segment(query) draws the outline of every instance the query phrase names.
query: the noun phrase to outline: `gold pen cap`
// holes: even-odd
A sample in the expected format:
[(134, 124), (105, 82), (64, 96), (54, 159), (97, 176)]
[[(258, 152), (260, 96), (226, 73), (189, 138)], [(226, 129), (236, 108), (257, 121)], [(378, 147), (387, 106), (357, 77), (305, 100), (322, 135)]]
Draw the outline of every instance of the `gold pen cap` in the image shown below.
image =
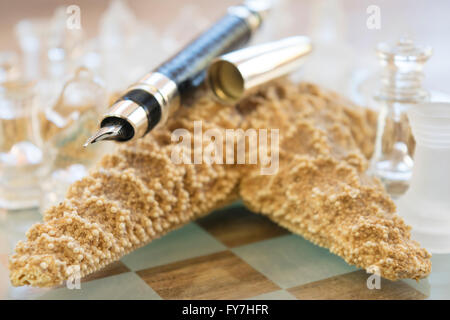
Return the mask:
[(310, 38), (303, 36), (295, 36), (272, 42), (254, 46), (231, 52), (215, 59), (208, 68), (207, 75), (207, 81), (209, 88), (212, 92), (221, 102), (230, 103), (234, 103), (238, 101), (253, 88), (274, 79), (288, 74), (296, 70), (303, 64), (306, 57), (312, 50), (312, 46)]

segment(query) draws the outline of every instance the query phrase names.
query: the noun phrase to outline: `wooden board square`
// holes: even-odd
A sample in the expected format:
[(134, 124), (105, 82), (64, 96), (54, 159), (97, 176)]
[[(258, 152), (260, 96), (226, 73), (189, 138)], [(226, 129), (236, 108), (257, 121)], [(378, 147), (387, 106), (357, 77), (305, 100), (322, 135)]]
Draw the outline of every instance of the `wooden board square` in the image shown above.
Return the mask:
[(164, 299), (242, 299), (278, 290), (279, 287), (255, 270), (232, 252), (228, 251), (224, 251), (208, 255), (185, 260), (136, 272), (139, 276), (159, 294)]

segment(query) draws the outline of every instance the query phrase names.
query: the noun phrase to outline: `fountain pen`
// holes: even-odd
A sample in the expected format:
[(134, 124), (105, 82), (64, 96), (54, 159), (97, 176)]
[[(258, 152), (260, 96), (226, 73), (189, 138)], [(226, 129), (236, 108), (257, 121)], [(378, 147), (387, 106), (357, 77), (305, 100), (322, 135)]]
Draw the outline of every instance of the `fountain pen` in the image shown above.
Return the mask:
[(165, 123), (167, 119), (180, 105), (188, 94), (204, 80), (206, 69), (211, 61), (216, 57), (224, 53), (240, 48), (248, 42), (252, 35), (260, 26), (270, 6), (264, 5), (262, 0), (247, 1), (240, 5), (229, 7), (227, 14), (214, 24), (206, 31), (191, 42), (175, 55), (127, 89), (126, 93), (113, 104), (100, 122), (100, 128), (97, 133), (88, 139), (84, 146), (103, 140), (126, 141), (137, 139), (144, 136), (156, 126)]

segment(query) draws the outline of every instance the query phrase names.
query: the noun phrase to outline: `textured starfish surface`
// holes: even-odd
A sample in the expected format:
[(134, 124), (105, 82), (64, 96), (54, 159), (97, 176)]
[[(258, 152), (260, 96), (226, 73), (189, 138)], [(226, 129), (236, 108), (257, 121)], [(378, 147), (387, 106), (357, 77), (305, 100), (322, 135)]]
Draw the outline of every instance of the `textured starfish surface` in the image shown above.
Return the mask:
[[(60, 284), (70, 276), (75, 268), (84, 277), (172, 230), (240, 198), (253, 211), (266, 215), (278, 224), (342, 257), (347, 262), (380, 274), (389, 279), (411, 278), (418, 279), (426, 276), (431, 270), (430, 254), (416, 242), (410, 239), (410, 229), (395, 212), (395, 206), (379, 182), (366, 175), (367, 159), (372, 153), (376, 119), (374, 112), (353, 105), (341, 97), (311, 84), (294, 84), (286, 80), (280, 80), (264, 86), (234, 107), (221, 105), (200, 92), (195, 104), (188, 108), (181, 108), (166, 125), (136, 142), (123, 145), (115, 153), (105, 156), (91, 174), (71, 186), (65, 200), (57, 206), (48, 209), (44, 216), (44, 222), (33, 225), (27, 233), (27, 240), (19, 242), (10, 260), (10, 278), (13, 285), (52, 286)], [(279, 169), (273, 175), (261, 175), (261, 164), (221, 164), (204, 162), (200, 164), (175, 164), (170, 158), (177, 143), (171, 140), (172, 131), (181, 127), (193, 133), (195, 121), (202, 121), (203, 132), (209, 129), (221, 131), (228, 129), (279, 129)]]

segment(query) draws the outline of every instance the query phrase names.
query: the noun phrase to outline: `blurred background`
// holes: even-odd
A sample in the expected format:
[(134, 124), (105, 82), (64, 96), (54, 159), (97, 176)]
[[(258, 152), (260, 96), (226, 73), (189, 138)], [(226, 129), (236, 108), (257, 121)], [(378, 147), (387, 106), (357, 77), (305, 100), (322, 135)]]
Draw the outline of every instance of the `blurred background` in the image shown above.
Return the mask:
[[(400, 36), (409, 35), (418, 43), (431, 45), (434, 50), (433, 57), (427, 65), (427, 84), (438, 90), (446, 91), (450, 79), (450, 75), (444, 71), (450, 69), (450, 62), (447, 58), (450, 47), (448, 40), (450, 25), (447, 15), (450, 5), (449, 1), (441, 0), (428, 1), (422, 0), (274, 0), (276, 8), (263, 36), (258, 37), (255, 41), (267, 40), (268, 37), (279, 38), (296, 34), (305, 34), (313, 36), (315, 41), (338, 42), (347, 47), (357, 60), (353, 63), (370, 64), (376, 64), (374, 49), (379, 41), (396, 41)], [(179, 42), (164, 47), (171, 50), (182, 45), (189, 39), (220, 16), (228, 6), (240, 2), (232, 0), (215, 1), (201, 0), (190, 1), (172, 0), (128, 0), (124, 3), (135, 22), (146, 25), (161, 39), (168, 34), (175, 37)], [(41, 0), (33, 1), (19, 0), (13, 1), (1, 0), (0, 5), (0, 50), (20, 50), (16, 29), (17, 23), (24, 19), (50, 19), (58, 7), (76, 5), (81, 9), (81, 26), (85, 37), (91, 39), (99, 36), (101, 29), (101, 20), (113, 1), (105, 0), (90, 1), (86, 0), (71, 1), (67, 0)], [(370, 15), (366, 10), (371, 6), (379, 6), (381, 22), (379, 29), (367, 29), (366, 22)], [(162, 44), (158, 42), (150, 45), (156, 48)], [(128, 20), (132, 22), (130, 15), (119, 20)], [(159, 61), (148, 61), (155, 64)]]
[[(316, 35), (320, 32), (323, 39), (340, 41), (344, 45), (348, 45), (357, 57), (367, 59), (367, 63), (375, 60), (373, 54), (376, 43), (382, 41), (395, 41), (400, 36), (407, 34), (412, 36), (418, 43), (429, 44), (434, 48), (433, 58), (427, 66), (427, 84), (435, 86), (437, 90), (445, 91), (450, 75), (442, 71), (450, 69), (450, 62), (447, 58), (450, 47), (448, 40), (450, 25), (447, 15), (450, 5), (449, 1), (441, 0), (428, 1), (422, 0), (275, 0), (277, 7), (275, 14), (281, 15), (283, 19), (273, 18), (276, 22), (271, 25), (269, 34), (275, 38), (296, 34)], [(125, 2), (139, 22), (147, 25), (159, 36), (168, 32), (168, 27), (175, 33), (181, 45), (209, 23), (220, 17), (228, 6), (240, 2), (232, 0), (213, 1), (203, 0), (188, 1), (176, 0), (129, 0)], [(15, 30), (16, 24), (22, 19), (50, 19), (56, 8), (61, 6), (78, 5), (81, 10), (81, 26), (87, 38), (99, 37), (100, 21), (112, 1), (107, 0), (79, 0), (75, 1), (65, 0), (38, 0), (34, 1), (18, 0), (13, 1), (1, 0), (0, 5), (0, 50), (18, 50), (19, 46)], [(369, 16), (366, 9), (374, 5), (380, 8), (381, 22), (380, 29), (368, 29), (366, 23)], [(176, 30), (176, 25), (184, 25)]]

